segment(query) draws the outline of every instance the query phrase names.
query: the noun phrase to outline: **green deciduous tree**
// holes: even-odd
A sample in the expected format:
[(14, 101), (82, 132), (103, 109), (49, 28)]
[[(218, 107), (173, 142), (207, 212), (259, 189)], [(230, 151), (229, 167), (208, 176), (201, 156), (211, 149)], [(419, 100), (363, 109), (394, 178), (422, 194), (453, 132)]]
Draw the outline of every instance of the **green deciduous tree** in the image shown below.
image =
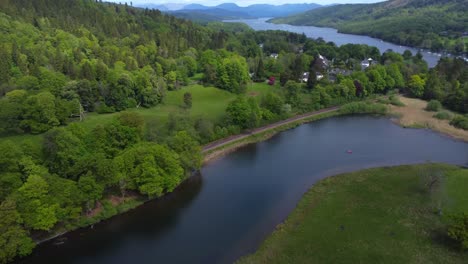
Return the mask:
[(409, 80), (407, 86), (408, 84), (408, 88), (411, 94), (412, 95), (416, 97), (422, 97), (424, 93), (424, 91), (425, 81), (418, 75), (412, 75)]
[(184, 106), (185, 108), (190, 109), (192, 106), (192, 94), (190, 92), (186, 92), (186, 94), (185, 92), (183, 98)]
[(2, 200), (0, 207), (0, 263), (7, 263), (13, 260), (17, 256), (25, 256), (31, 253), (35, 245), (32, 239), (28, 236), (28, 232), (22, 228), (22, 219), (16, 208), (16, 204), (13, 199)]
[(187, 173), (197, 170), (201, 167), (202, 157), (200, 144), (194, 139), (185, 131), (178, 131), (174, 136), (170, 138), (169, 142), (169, 146), (176, 152), (177, 152), (180, 158), (181, 163)]
[(40, 176), (32, 173), (28, 178), (24, 185), (19, 188), (16, 197), (18, 209), (26, 227), (37, 230), (49, 230), (54, 226), (57, 221), (56, 212), (58, 206), (55, 204), (50, 204), (48, 194), (49, 186), (45, 180)]
[(177, 154), (164, 146), (151, 143), (144, 143), (130, 148), (125, 151), (115, 159), (115, 165), (118, 169), (121, 180), (123, 184), (123, 188), (128, 189), (137, 190), (143, 194), (153, 197), (158, 197), (162, 195), (166, 192), (171, 192), (181, 181), (184, 175), (184, 171), (182, 167)]

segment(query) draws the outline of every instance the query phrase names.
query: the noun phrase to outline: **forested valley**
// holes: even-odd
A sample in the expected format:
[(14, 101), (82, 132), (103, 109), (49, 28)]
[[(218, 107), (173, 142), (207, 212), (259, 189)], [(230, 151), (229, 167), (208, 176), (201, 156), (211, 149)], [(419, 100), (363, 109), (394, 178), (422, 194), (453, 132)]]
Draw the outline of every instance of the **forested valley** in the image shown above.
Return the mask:
[[(397, 89), (414, 97), (439, 100), (448, 108), (463, 114), (468, 113), (468, 64), (461, 59), (442, 59), (434, 69), (429, 69), (420, 54), (386, 52), (382, 54), (375, 47), (348, 44), (340, 47), (322, 40), (307, 39), (305, 35), (276, 31), (255, 32), (243, 25), (214, 22), (204, 26), (163, 14), (156, 10), (134, 8), (129, 4), (120, 5), (91, 0), (0, 0), (0, 263), (8, 262), (16, 257), (29, 255), (37, 242), (54, 234), (90, 224), (109, 217), (145, 199), (159, 197), (174, 190), (180, 183), (201, 167), (202, 162), (201, 145), (225, 137), (298, 114), (391, 92)], [(224, 91), (232, 97), (217, 118), (190, 115), (190, 108), (197, 102), (189, 92), (185, 92), (179, 108), (162, 114), (166, 118), (155, 120), (139, 113), (140, 109), (160, 110), (171, 93), (175, 93), (195, 84)], [(87, 125), (87, 116), (113, 116), (110, 122)], [(269, 91), (258, 95), (247, 91), (254, 84), (264, 85)], [(468, 123), (468, 117), (459, 115), (457, 123), (461, 128)], [(361, 61), (373, 57), (374, 63), (364, 70)]]
[(336, 5), (313, 10), (283, 18), (272, 19), (276, 23), (285, 23), (297, 25), (309, 25), (331, 27), (336, 28), (341, 32), (353, 34), (367, 35), (402, 45), (421, 48), (436, 52), (445, 52), (467, 56), (466, 46), (468, 42), (467, 32), (468, 24), (466, 17), (468, 6), (466, 0), (392, 0), (379, 3), (367, 4), (352, 4)]

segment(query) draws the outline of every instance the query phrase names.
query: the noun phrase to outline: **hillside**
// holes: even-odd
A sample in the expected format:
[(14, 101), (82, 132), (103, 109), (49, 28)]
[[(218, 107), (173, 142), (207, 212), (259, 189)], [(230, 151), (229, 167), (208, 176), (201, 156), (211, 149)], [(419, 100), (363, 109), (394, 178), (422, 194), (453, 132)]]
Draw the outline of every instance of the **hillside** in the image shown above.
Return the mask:
[[(348, 44), (339, 47), (321, 40), (307, 39), (305, 35), (281, 31), (252, 31), (244, 24), (213, 22), (203, 26), (154, 10), (92, 0), (0, 0), (0, 263), (11, 261), (16, 257), (30, 254), (36, 242), (69, 230), (93, 224), (134, 207), (143, 201), (170, 193), (189, 175), (201, 167), (201, 145), (298, 114), (361, 99), (366, 96), (408, 87), (413, 96), (439, 100), (453, 111), (468, 112), (468, 65), (462, 60), (444, 59), (428, 74), (427, 64), (417, 55), (388, 52), (382, 55), (376, 47)], [(335, 76), (335, 81), (301, 78), (306, 71), (312, 76), (329, 70), (323, 67), (324, 56), (350, 74), (345, 76)], [(380, 62), (362, 72), (361, 61), (369, 56)], [(357, 104), (346, 109), (362, 111), (362, 104)]]
[(215, 6), (206, 6), (199, 4), (189, 4), (180, 8), (180, 9), (169, 11), (170, 9), (164, 5), (142, 5), (139, 7), (158, 9), (169, 13), (175, 16), (199, 22), (204, 22), (216, 20), (233, 19), (245, 19), (267, 17), (279, 17), (291, 15), (314, 9), (322, 6), (315, 4), (286, 4), (280, 5), (260, 4), (256, 4), (244, 7), (239, 6), (234, 3), (225, 3)]
[(340, 32), (367, 35), (403, 45), (429, 49), (433, 51), (446, 50), (451, 53), (467, 54), (466, 48), (468, 24), (467, 16), (468, 10), (468, 4), (466, 0), (392, 0), (374, 4), (353, 4), (330, 6), (283, 18), (273, 19), (273, 23), (284, 23), (296, 25), (311, 25), (337, 28)]

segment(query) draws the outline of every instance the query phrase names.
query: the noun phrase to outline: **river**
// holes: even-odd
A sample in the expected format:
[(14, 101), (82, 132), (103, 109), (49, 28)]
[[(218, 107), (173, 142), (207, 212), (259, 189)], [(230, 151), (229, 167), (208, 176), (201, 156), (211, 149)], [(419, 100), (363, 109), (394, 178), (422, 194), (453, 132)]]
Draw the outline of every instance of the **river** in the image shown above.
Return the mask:
[[(244, 147), (233, 153), (203, 166), (200, 173), (187, 181), (173, 193), (161, 199), (153, 201), (127, 213), (97, 224), (92, 228), (81, 229), (65, 235), (65, 243), (57, 245), (56, 241), (50, 241), (38, 246), (31, 256), (21, 261), (25, 263), (224, 263), (230, 263), (239, 257), (254, 251), (268, 234), (292, 211), (304, 192), (318, 180), (338, 173), (379, 166), (419, 163), (429, 161), (468, 165), (468, 144), (458, 141), (429, 130), (400, 128), (388, 119), (368, 116), (347, 116), (330, 118), (302, 125), (294, 129), (283, 132), (266, 141)], [(346, 152), (352, 149), (352, 155)]]
[[(282, 30), (301, 34), (304, 33), (307, 37), (314, 38), (322, 38), (328, 42), (333, 42), (339, 46), (350, 43), (355, 44), (365, 44), (376, 47), (380, 50), (381, 54), (390, 49), (401, 54), (406, 50), (410, 50), (414, 54), (418, 53), (418, 49), (394, 44), (371, 37), (360, 35), (338, 33), (337, 29), (324, 27), (304, 26), (297, 26), (285, 24), (275, 24), (265, 22), (270, 18), (261, 18), (257, 19), (226, 20), (223, 22), (237, 22), (246, 24), (255, 30)], [(432, 53), (428, 51), (422, 51), (421, 53), (427, 62), (429, 67), (434, 67), (443, 55), (436, 53)]]

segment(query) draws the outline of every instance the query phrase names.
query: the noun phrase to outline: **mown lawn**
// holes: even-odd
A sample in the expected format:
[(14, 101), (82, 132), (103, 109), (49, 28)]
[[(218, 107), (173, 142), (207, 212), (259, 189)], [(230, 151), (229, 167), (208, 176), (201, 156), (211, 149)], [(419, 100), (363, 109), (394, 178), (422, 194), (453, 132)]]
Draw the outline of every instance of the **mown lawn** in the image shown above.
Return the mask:
[[(241, 259), (239, 263), (452, 263), (468, 263), (468, 252), (462, 252), (455, 248), (445, 234), (446, 215), (450, 212), (468, 211), (468, 170), (453, 166), (437, 164), (420, 165), (378, 168), (340, 175), (322, 180), (314, 186), (304, 196), (297, 207), (284, 223), (279, 225), (275, 231), (269, 236), (256, 253)], [(445, 182), (439, 190), (430, 192), (424, 186), (421, 174), (428, 171), (440, 171), (444, 173)], [(436, 213), (438, 204), (442, 204), (443, 212), (442, 216)]]

